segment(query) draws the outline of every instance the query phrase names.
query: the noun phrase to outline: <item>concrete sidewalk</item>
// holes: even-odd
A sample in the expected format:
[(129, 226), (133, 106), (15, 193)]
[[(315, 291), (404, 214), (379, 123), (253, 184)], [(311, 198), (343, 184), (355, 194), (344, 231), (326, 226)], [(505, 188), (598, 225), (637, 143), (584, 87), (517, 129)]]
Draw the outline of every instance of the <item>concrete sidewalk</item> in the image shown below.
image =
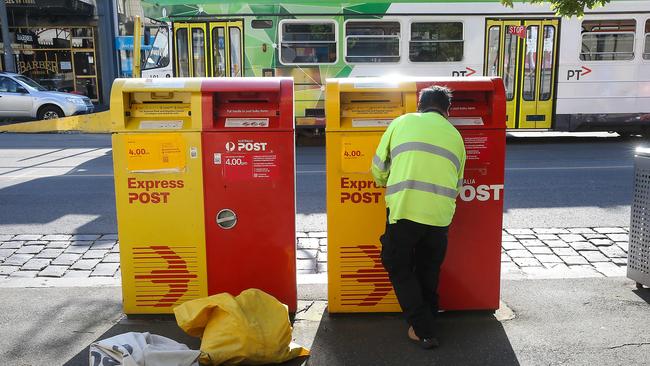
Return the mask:
[[(548, 280), (506, 280), (502, 282), (502, 306), (496, 315), (472, 312), (452, 312), (443, 314), (439, 320), (441, 348), (429, 351), (421, 350), (406, 338), (406, 324), (395, 314), (328, 315), (326, 311), (326, 284), (299, 285), (300, 304), (294, 325), (294, 340), (312, 349), (312, 354), (308, 359), (290, 363), (324, 366), (353, 365), (643, 365), (649, 364), (650, 334), (650, 290), (636, 290), (632, 281), (619, 277)], [(170, 317), (125, 318), (121, 312), (119, 287), (46, 288), (0, 288), (4, 306), (0, 322), (0, 365), (88, 365), (87, 347), (92, 341), (128, 331), (146, 331), (167, 336), (195, 348), (199, 347), (199, 340), (183, 334)]]

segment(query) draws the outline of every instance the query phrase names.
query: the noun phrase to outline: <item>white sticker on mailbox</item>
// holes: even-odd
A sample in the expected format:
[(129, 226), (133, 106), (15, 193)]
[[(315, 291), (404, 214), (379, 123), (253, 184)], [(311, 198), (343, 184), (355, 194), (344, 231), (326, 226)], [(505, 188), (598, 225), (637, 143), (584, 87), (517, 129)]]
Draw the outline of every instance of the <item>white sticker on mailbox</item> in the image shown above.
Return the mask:
[(480, 126), (484, 125), (483, 121), (481, 117), (450, 117), (449, 120), (452, 125), (457, 126)]
[(182, 129), (183, 125), (183, 120), (165, 120), (155, 121), (145, 120), (140, 122), (139, 129), (144, 129), (167, 130), (173, 130)]
[(225, 127), (269, 127), (269, 118), (226, 118)]
[(352, 127), (385, 127), (389, 125), (392, 121), (392, 119), (352, 119)]
[(213, 158), (213, 163), (216, 165), (218, 165), (222, 164), (222, 154), (220, 153), (214, 153)]

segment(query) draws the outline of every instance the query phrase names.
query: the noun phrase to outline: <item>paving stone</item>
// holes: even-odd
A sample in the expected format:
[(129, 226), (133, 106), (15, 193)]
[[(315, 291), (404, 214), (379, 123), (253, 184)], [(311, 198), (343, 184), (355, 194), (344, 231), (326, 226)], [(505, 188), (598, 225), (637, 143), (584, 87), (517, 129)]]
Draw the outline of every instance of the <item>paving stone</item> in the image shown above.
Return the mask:
[(93, 250), (91, 249), (84, 253), (84, 254), (82, 258), (85, 259), (102, 259), (108, 252), (108, 250)]
[(538, 234), (569, 234), (568, 230), (561, 228), (534, 228), (533, 231)]
[(569, 228), (567, 229), (570, 233), (579, 234), (587, 234), (596, 233), (590, 228)]
[(111, 250), (112, 253), (119, 253), (120, 247), (118, 242)]
[(629, 243), (627, 242), (617, 242), (616, 245), (618, 246), (626, 252), (630, 251), (629, 250)]
[(15, 253), (7, 258), (3, 264), (6, 265), (22, 266), (23, 265), (28, 261), (33, 258), (33, 254), (21, 254)]
[(608, 262), (609, 260), (604, 254), (598, 251), (580, 251), (580, 254), (584, 257), (590, 262), (594, 263), (595, 262)]
[(327, 253), (321, 252), (319, 251), (317, 255), (317, 261), (320, 262), (327, 262), (328, 258), (328, 257)]
[(530, 239), (528, 240), (521, 240), (520, 243), (524, 245), (524, 246), (528, 248), (533, 247), (546, 247), (546, 244), (540, 240), (536, 239)]
[(313, 259), (298, 259), (296, 263), (298, 271), (299, 270), (309, 270), (314, 271), (316, 268), (316, 264), (317, 262)]
[(109, 253), (102, 259), (102, 263), (119, 263), (120, 261), (120, 257), (119, 253)]
[(308, 237), (322, 238), (326, 238), (327, 236), (327, 232), (319, 231), (317, 232), (308, 232)]
[(588, 241), (597, 246), (608, 246), (613, 244), (613, 241), (609, 239), (592, 239)]
[(51, 259), (40, 259), (34, 258), (25, 263), (21, 268), (21, 270), (26, 270), (39, 271), (43, 269), (49, 265), (51, 261)]
[(46, 247), (43, 245), (35, 245), (33, 246), (24, 246), (20, 248), (16, 251), (16, 253), (23, 254), (36, 254), (38, 253)]
[(103, 240), (110, 240), (117, 241), (118, 239), (118, 234), (103, 234), (100, 239)]
[(75, 241), (91, 241), (98, 240), (101, 236), (102, 235), (94, 234), (75, 234), (73, 235), (72, 236), (72, 240)]
[(628, 262), (628, 259), (626, 258), (612, 258), (612, 262), (616, 263), (618, 265), (624, 265), (626, 266)]
[(561, 256), (579, 256), (579, 253), (572, 248), (554, 248), (552, 249), (555, 254)]
[(10, 256), (16, 252), (16, 249), (0, 249), (0, 261), (4, 261), (6, 258)]
[(626, 267), (621, 267), (611, 262), (604, 263), (593, 263), (595, 269), (603, 274), (608, 277), (625, 276), (627, 271)]
[(527, 250), (523, 249), (524, 250), (511, 250), (507, 251), (507, 254), (514, 259), (514, 258), (518, 258), (533, 257), (533, 254), (531, 253)]
[(34, 241), (26, 241), (24, 244), (24, 246), (40, 245), (44, 246), (44, 245), (48, 244), (48, 241), (36, 240), (32, 240)]
[(308, 237), (307, 233), (303, 232), (297, 232), (296, 235), (297, 238), (306, 237)]
[(315, 274), (317, 273), (316, 270), (312, 268), (313, 269), (297, 269), (297, 271), (296, 271), (298, 275), (303, 274)]
[(11, 234), (0, 234), (0, 242), (4, 241), (8, 241), (12, 239), (15, 235)]
[(530, 229), (506, 229), (507, 232), (512, 235), (529, 234), (534, 234), (534, 232)]
[(578, 234), (560, 234), (559, 237), (560, 239), (565, 241), (566, 242), (576, 242), (583, 241), (585, 240), (583, 236)]
[(72, 235), (64, 234), (49, 234), (51, 235), (46, 235), (41, 238), (41, 240), (52, 241), (67, 241), (71, 240)]
[(596, 233), (594, 234), (583, 234), (583, 238), (584, 236), (586, 240), (592, 239), (607, 238), (604, 234)]
[(514, 237), (521, 240), (526, 239), (536, 239), (536, 236), (533, 234), (515, 234)]
[(563, 263), (562, 259), (556, 255), (552, 254), (549, 255), (545, 254), (541, 254), (535, 256), (540, 262), (545, 263)]
[(89, 277), (92, 272), (93, 271), (87, 270), (69, 270), (62, 276), (65, 278), (85, 278)]
[(326, 246), (322, 246), (322, 244), (319, 248), (319, 251), (322, 252), (327, 253), (328, 251), (328, 247)]
[(600, 251), (608, 257), (611, 258), (623, 258), (627, 257), (627, 253), (617, 246), (611, 245), (613, 246), (603, 247), (599, 247)]
[(568, 266), (563, 262), (546, 262), (542, 265), (546, 268), (555, 272), (565, 272), (569, 270)]
[(569, 265), (581, 265), (583, 264), (586, 265), (590, 263), (583, 257), (579, 255), (574, 255), (576, 256), (560, 256), (563, 261)]
[(73, 240), (69, 242), (71, 246), (82, 246), (89, 247), (92, 245), (93, 241), (85, 240)]
[(606, 234), (607, 237), (615, 242), (628, 242), (629, 240), (629, 235), (627, 234), (623, 234), (617, 233), (619, 234)]
[(98, 259), (81, 259), (76, 262), (70, 267), (71, 269), (86, 270), (90, 270), (94, 268), (101, 261)]
[(317, 265), (317, 273), (327, 273), (328, 270), (327, 263), (323, 263), (319, 262)]
[(10, 275), (10, 274), (19, 270), (19, 267), (17, 266), (10, 266), (0, 265), (0, 276), (5, 276)]
[(317, 238), (299, 238), (298, 241), (298, 248), (301, 249), (317, 249), (319, 246), (319, 239)]
[(551, 248), (558, 248), (565, 247), (569, 247), (569, 244), (565, 242), (562, 240), (548, 240), (543, 242)]
[(584, 241), (586, 242), (572, 242), (568, 244), (574, 249), (577, 250), (598, 250), (598, 248), (592, 244), (588, 242)]
[(0, 249), (18, 249), (22, 247), (25, 242), (23, 241), (6, 241), (0, 245)]
[(69, 268), (68, 266), (58, 265), (51, 265), (41, 271), (38, 275), (40, 277), (61, 277)]
[(559, 239), (557, 235), (553, 234), (538, 234), (537, 237), (540, 240), (557, 240)]
[(313, 259), (317, 257), (318, 251), (319, 250), (311, 249), (298, 249), (296, 252), (297, 259)]
[(67, 265), (67, 266), (71, 265), (81, 258), (81, 254), (73, 253), (64, 253), (59, 256), (53, 260), (51, 264), (56, 265)]
[(116, 241), (114, 240), (97, 240), (92, 244), (90, 248), (93, 249), (103, 249), (110, 250), (115, 244), (116, 246)]
[(67, 253), (71, 253), (82, 254), (89, 250), (89, 247), (85, 246), (71, 246), (67, 248), (66, 248), (64, 252)]
[(507, 254), (503, 253), (501, 255), (501, 260), (502, 264), (504, 262), (511, 262), (511, 259)]
[(40, 273), (36, 270), (20, 270), (10, 274), (10, 277), (30, 278), (34, 278)]
[(628, 232), (624, 229), (619, 227), (603, 227), (599, 228), (594, 228), (594, 232), (595, 231), (602, 234), (621, 233), (626, 233)]
[(517, 241), (517, 240), (514, 236), (505, 234), (503, 235), (502, 236), (502, 242), (510, 242)]
[(92, 277), (97, 276), (103, 276), (112, 277), (118, 269), (119, 265), (118, 263), (99, 263), (92, 272), (90, 276)]
[(534, 246), (532, 247), (527, 247), (528, 250), (532, 253), (536, 255), (539, 254), (552, 254), (554, 253), (550, 250), (552, 249), (545, 246)]
[(14, 236), (13, 240), (26, 241), (30, 241), (39, 240), (43, 235), (22, 234), (21, 234)]
[(319, 241), (319, 243), (321, 247), (323, 246), (327, 246), (328, 242), (327, 238), (320, 238)]
[(46, 244), (47, 248), (66, 248), (70, 245), (70, 241), (50, 241), (47, 245)]
[(36, 255), (36, 258), (47, 258), (52, 259), (56, 258), (64, 252), (64, 249), (50, 249), (46, 247), (46, 248)]
[(522, 245), (518, 242), (502, 242), (502, 248), (506, 250), (525, 250), (524, 246)]
[(541, 266), (541, 264), (537, 259), (533, 257), (534, 258), (513, 258), (513, 260), (518, 266), (522, 267)]
[(569, 272), (571, 277), (603, 277), (602, 273), (596, 271), (592, 265), (569, 265)]

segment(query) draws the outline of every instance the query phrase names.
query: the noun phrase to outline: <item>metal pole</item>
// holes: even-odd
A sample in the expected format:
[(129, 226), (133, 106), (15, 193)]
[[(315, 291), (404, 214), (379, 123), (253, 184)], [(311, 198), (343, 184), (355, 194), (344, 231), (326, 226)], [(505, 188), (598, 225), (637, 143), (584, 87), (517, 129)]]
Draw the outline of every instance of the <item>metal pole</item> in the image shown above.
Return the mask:
[(2, 34), (2, 38), (4, 49), (5, 71), (16, 72), (15, 60), (13, 54), (12, 45), (12, 41), (10, 38), (6, 5), (5, 0), (0, 0), (0, 18)]
[(115, 48), (114, 35), (116, 34), (114, 20), (114, 2), (108, 1), (97, 1), (98, 31), (97, 39), (100, 62), (101, 92), (101, 97), (100, 102), (104, 108), (108, 108), (110, 101), (110, 93), (113, 80), (117, 77), (117, 53)]
[(137, 14), (134, 18), (134, 31), (133, 40), (134, 44), (133, 57), (133, 73), (132, 77), (137, 78), (141, 77), (141, 57), (142, 59), (141, 52), (141, 18)]

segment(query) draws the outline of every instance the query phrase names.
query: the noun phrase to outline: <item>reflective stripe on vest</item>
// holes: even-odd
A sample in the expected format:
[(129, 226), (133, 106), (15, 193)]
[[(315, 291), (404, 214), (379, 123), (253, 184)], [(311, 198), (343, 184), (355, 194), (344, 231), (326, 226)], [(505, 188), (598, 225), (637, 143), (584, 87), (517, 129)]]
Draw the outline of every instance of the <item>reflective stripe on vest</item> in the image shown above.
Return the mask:
[[(407, 142), (399, 145), (393, 148), (390, 153), (391, 155), (391, 160), (394, 160), (397, 155), (404, 152), (418, 151), (425, 152), (439, 156), (449, 160), (456, 168), (457, 173), (461, 168), (461, 164), (458, 157), (450, 151), (444, 148), (434, 145), (422, 142)], [(376, 164), (378, 167), (380, 166)]]
[(386, 187), (386, 195), (390, 195), (407, 189), (416, 190), (436, 194), (450, 198), (455, 199), (457, 195), (457, 190), (435, 184), (420, 181), (412, 180), (407, 180)]
[(375, 154), (372, 161), (376, 168), (383, 172), (384, 172), (388, 170), (390, 166), (390, 162), (382, 162), (379, 156)]

